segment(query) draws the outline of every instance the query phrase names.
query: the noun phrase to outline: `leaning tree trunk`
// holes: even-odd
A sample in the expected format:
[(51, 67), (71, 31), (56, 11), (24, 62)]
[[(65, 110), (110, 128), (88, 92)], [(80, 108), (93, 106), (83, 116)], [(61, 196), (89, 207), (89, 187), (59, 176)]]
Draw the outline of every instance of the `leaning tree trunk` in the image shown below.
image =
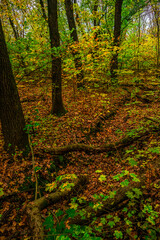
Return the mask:
[(28, 142), (28, 137), (24, 130), (25, 124), (24, 116), (23, 114), (19, 96), (18, 92), (14, 78), (11, 65), (8, 54), (1, 22), (1, 18), (0, 21), (0, 117), (2, 125), (2, 130), (4, 138), (5, 145), (4, 146), (10, 153), (14, 152), (16, 147), (21, 150), (25, 149), (26, 150), (29, 145)]
[[(78, 36), (75, 22), (74, 18), (73, 9), (73, 4), (72, 0), (65, 0), (65, 6), (67, 18), (68, 21), (71, 38), (72, 38), (74, 42), (78, 42)], [(77, 86), (79, 87), (83, 87), (84, 85), (83, 80), (84, 76), (82, 68), (82, 62), (80, 57), (78, 56), (79, 54), (78, 50), (74, 49), (72, 51), (73, 58), (74, 56), (75, 67), (78, 72), (77, 75)]]
[[(116, 0), (115, 5), (115, 9), (114, 26), (114, 37), (113, 46), (113, 50), (114, 52), (114, 47), (116, 47), (118, 48), (120, 45), (121, 27), (121, 18), (122, 6), (123, 0)], [(111, 82), (112, 84), (117, 83), (117, 78), (118, 62), (118, 50), (117, 48), (114, 53), (113, 51), (113, 57), (112, 55), (110, 70), (111, 78)]]
[[(51, 113), (59, 116), (65, 114), (66, 111), (65, 110), (63, 105), (62, 94), (62, 90), (61, 81), (62, 83), (61, 74), (61, 57), (59, 56), (55, 56), (53, 52), (51, 55), (52, 59), (52, 108)], [(60, 38), (58, 28), (57, 6), (57, 0), (48, 0), (48, 18), (49, 30), (50, 34), (51, 46), (52, 50), (53, 50), (60, 47)]]

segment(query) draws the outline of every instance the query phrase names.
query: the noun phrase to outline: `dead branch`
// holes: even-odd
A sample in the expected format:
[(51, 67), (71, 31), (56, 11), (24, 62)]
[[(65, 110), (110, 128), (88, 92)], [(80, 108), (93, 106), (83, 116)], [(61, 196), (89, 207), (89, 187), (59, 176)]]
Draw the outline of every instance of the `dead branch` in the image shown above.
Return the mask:
[(39, 240), (43, 240), (44, 238), (44, 231), (42, 223), (41, 212), (42, 210), (52, 204), (54, 204), (58, 202), (63, 200), (65, 198), (71, 196), (72, 193), (76, 192), (80, 193), (79, 192), (84, 188), (82, 187), (88, 183), (88, 179), (87, 176), (81, 176), (73, 183), (75, 183), (74, 187), (70, 188), (72, 189), (62, 191), (58, 190), (54, 193), (49, 194), (38, 199), (28, 204), (27, 209), (27, 213), (29, 216), (31, 220), (31, 226), (33, 229), (34, 238), (32, 239)]
[(56, 147), (43, 150), (47, 153), (50, 153), (56, 155), (62, 155), (71, 152), (77, 152), (75, 151), (90, 153), (94, 153), (111, 152), (117, 150), (123, 149), (125, 147), (130, 145), (136, 141), (141, 140), (142, 140), (143, 137), (147, 137), (151, 132), (155, 132), (160, 130), (160, 125), (159, 127), (153, 126), (155, 127), (150, 127), (148, 130), (144, 131), (134, 132), (136, 133), (132, 136), (127, 136), (117, 142), (105, 145), (99, 147), (90, 145), (82, 144), (73, 144), (61, 147)]

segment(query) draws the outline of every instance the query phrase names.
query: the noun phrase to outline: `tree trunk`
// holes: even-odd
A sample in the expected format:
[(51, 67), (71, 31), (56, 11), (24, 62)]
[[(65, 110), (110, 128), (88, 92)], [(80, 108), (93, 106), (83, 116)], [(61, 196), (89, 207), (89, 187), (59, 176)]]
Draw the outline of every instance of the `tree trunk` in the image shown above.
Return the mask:
[(5, 143), (4, 148), (10, 152), (10, 153), (14, 153), (16, 147), (21, 150), (25, 149), (26, 150), (29, 145), (28, 141), (28, 137), (24, 130), (25, 124), (24, 116), (23, 114), (19, 96), (18, 92), (14, 78), (11, 65), (8, 54), (6, 45), (3, 31), (1, 22), (1, 18), (0, 21), (0, 77), (1, 75), (0, 82), (0, 117), (2, 125), (2, 130), (4, 138)]
[[(116, 47), (118, 48), (120, 45), (121, 27), (121, 16), (122, 6), (123, 0), (116, 0), (115, 5), (115, 9), (114, 26), (114, 37), (113, 46), (113, 50), (114, 52), (114, 47)], [(111, 77), (111, 83), (113, 84), (117, 83), (118, 80), (117, 79), (118, 62), (118, 50), (117, 48), (114, 53), (113, 51), (113, 56), (112, 56), (110, 69)]]
[[(61, 58), (59, 55), (57, 56), (52, 52), (51, 57), (52, 57), (52, 108), (51, 113), (60, 116), (64, 114), (66, 112), (63, 105), (62, 95), (62, 91), (61, 82), (62, 82), (61, 75)], [(58, 30), (58, 26), (57, 7), (57, 0), (48, 0), (48, 20), (50, 36), (51, 44), (52, 51), (55, 49), (57, 51), (60, 46), (60, 38)]]
[[(76, 26), (74, 18), (73, 9), (73, 4), (72, 0), (65, 0), (65, 6), (67, 18), (68, 21), (71, 38), (72, 38), (74, 42), (78, 42), (78, 37), (77, 33)], [(82, 65), (81, 58), (78, 56), (79, 54), (78, 50), (74, 49), (72, 51), (73, 58), (74, 56), (75, 67), (78, 72), (77, 75), (77, 82), (78, 80), (77, 86), (79, 87), (83, 87), (84, 85), (83, 81), (84, 75), (82, 69)]]
[(45, 20), (46, 21), (47, 21), (47, 17), (44, 6), (43, 0), (39, 0), (41, 6), (42, 14), (42, 15)]
[(97, 17), (97, 12), (99, 0), (95, 0), (93, 10), (93, 14), (94, 18), (93, 23), (94, 27), (98, 26), (99, 22), (98, 24)]

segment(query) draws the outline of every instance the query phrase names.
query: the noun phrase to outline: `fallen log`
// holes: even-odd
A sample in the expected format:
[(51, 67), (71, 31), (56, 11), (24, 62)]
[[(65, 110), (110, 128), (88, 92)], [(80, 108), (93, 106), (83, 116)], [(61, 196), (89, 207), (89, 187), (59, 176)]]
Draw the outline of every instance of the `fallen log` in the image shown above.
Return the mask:
[(43, 150), (47, 153), (50, 153), (56, 155), (62, 155), (71, 152), (76, 152), (76, 151), (88, 153), (94, 153), (111, 152), (117, 150), (119, 150), (134, 143), (135, 141), (142, 140), (142, 138), (147, 137), (151, 132), (155, 132), (160, 130), (160, 126), (156, 127), (157, 126), (151, 127), (150, 128), (144, 131), (135, 131), (134, 135), (133, 136), (129, 135), (118, 141), (114, 143), (109, 144), (100, 146), (100, 147), (84, 144), (73, 144), (61, 147), (56, 147)]
[(44, 238), (44, 232), (41, 215), (41, 211), (45, 208), (52, 204), (54, 204), (58, 202), (63, 200), (64, 198), (68, 197), (73, 193), (75, 192), (78, 193), (82, 191), (84, 184), (85, 186), (88, 182), (88, 180), (87, 176), (80, 176), (79, 178), (75, 180), (74, 185), (71, 189), (62, 191), (58, 190), (55, 192), (42, 197), (28, 204), (27, 208), (26, 209), (27, 213), (29, 216), (31, 220), (30, 223), (32, 229), (33, 227), (33, 239), (36, 240), (43, 240)]
[(85, 213), (83, 216), (83, 218), (79, 215), (77, 215), (73, 218), (69, 220), (69, 224), (86, 225), (90, 223), (93, 219), (95, 217), (99, 217), (103, 215), (103, 214), (107, 214), (114, 211), (118, 210), (120, 205), (125, 201), (129, 199), (126, 194), (128, 191), (132, 191), (133, 188), (138, 188), (142, 189), (142, 188), (145, 184), (145, 177), (144, 175), (138, 179), (140, 180), (139, 182), (135, 182), (131, 181), (128, 186), (122, 187), (121, 187), (117, 190), (115, 195), (114, 198), (109, 198), (101, 203), (103, 203), (103, 204), (100, 209), (95, 210), (91, 207), (89, 206), (83, 209)]

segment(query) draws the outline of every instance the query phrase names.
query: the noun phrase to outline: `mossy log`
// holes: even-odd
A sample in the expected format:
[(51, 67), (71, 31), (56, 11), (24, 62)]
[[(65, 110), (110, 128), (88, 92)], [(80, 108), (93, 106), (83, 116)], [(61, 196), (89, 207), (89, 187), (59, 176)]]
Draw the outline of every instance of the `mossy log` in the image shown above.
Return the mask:
[[(111, 212), (116, 211), (123, 206), (124, 206), (124, 201), (129, 200), (126, 194), (128, 191), (132, 191), (133, 188), (139, 188), (141, 189), (145, 184), (145, 178), (144, 174), (143, 176), (139, 178), (139, 182), (135, 182), (131, 181), (128, 186), (122, 187), (121, 187), (117, 190), (115, 195), (113, 198), (109, 198), (101, 203), (103, 204), (100, 209), (95, 210), (91, 207), (89, 206), (82, 210), (86, 213), (83, 216), (83, 220), (82, 217), (80, 215), (76, 215), (73, 219), (70, 219), (69, 224), (86, 225), (90, 223), (93, 219), (95, 217), (99, 217), (103, 215), (103, 214), (107, 214)], [(125, 204), (126, 206), (126, 201)]]
[(63, 192), (58, 190), (55, 192), (42, 197), (28, 204), (27, 209), (27, 213), (29, 216), (31, 220), (30, 223), (30, 225), (33, 230), (33, 239), (36, 240), (43, 240), (44, 238), (44, 232), (41, 215), (41, 211), (45, 208), (52, 204), (54, 204), (60, 201), (61, 201), (67, 197), (70, 197), (72, 193), (76, 192), (77, 193), (81, 192), (84, 187), (88, 182), (88, 180), (87, 176), (80, 176), (79, 178), (75, 180), (74, 185), (75, 186), (68, 190), (64, 190)]
[(56, 147), (48, 149), (44, 149), (46, 153), (50, 153), (56, 155), (61, 155), (72, 152), (76, 152), (76, 151), (80, 152), (93, 153), (91, 154), (95, 153), (110, 152), (117, 150), (123, 149), (123, 148), (132, 144), (137, 141), (141, 140), (142, 142), (142, 138), (146, 138), (151, 132), (155, 132), (160, 130), (160, 126), (156, 127), (157, 126), (151, 127), (149, 129), (142, 131), (136, 131), (133, 136), (129, 135), (114, 143), (109, 144), (100, 146), (101, 147), (84, 144), (71, 144), (66, 146), (60, 147)]

